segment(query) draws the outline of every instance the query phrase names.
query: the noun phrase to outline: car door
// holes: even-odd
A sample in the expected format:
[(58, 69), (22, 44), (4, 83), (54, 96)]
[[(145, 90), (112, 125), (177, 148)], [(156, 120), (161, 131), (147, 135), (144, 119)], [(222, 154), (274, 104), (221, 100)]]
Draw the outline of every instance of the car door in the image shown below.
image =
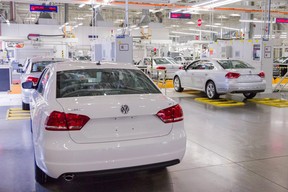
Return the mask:
[(40, 135), (39, 127), (40, 129), (41, 127), (40, 125), (44, 114), (43, 109), (45, 106), (47, 102), (45, 100), (44, 95), (46, 88), (47, 82), (50, 76), (50, 71), (49, 69), (45, 69), (41, 75), (38, 82), (36, 89), (32, 94), (32, 96), (30, 106), (30, 111), (31, 115), (33, 132), (33, 136), (34, 142), (38, 143), (37, 142), (38, 139)]
[(214, 76), (216, 75), (214, 71), (215, 68), (212, 62), (206, 61), (202, 63), (200, 67), (199, 65), (200, 70), (199, 70), (197, 75), (194, 76), (197, 77), (197, 80), (196, 80), (198, 88), (204, 91), (205, 89), (206, 83), (208, 79), (215, 79)]
[(183, 76), (182, 77), (181, 82), (183, 86), (183, 87), (187, 87), (194, 88), (195, 86), (195, 84), (193, 78), (196, 67), (200, 61), (196, 61), (192, 63), (185, 68), (185, 72), (183, 72)]

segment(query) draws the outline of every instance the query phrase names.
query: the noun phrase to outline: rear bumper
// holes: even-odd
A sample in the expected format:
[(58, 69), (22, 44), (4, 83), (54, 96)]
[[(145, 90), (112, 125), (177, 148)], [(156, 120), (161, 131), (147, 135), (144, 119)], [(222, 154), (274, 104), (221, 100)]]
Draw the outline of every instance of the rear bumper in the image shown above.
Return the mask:
[(232, 93), (243, 93), (256, 92), (254, 93), (260, 92), (264, 92), (266, 88), (266, 83), (265, 81), (252, 83), (235, 83), (234, 81), (230, 81), (230, 82), (215, 87), (217, 87), (217, 91), (219, 94)]
[(186, 137), (182, 122), (174, 123), (174, 127), (168, 135), (160, 137), (142, 139), (126, 141), (99, 143), (81, 144), (77, 144), (70, 139), (68, 132), (59, 132), (45, 131), (45, 135), (40, 143), (34, 144), (35, 155), (37, 164), (49, 177), (57, 178), (63, 174), (68, 173), (80, 173), (110, 170), (124, 169), (142, 166), (160, 165), (163, 163), (171, 161), (175, 162), (168, 165), (176, 164), (174, 163), (182, 160), (186, 149)]

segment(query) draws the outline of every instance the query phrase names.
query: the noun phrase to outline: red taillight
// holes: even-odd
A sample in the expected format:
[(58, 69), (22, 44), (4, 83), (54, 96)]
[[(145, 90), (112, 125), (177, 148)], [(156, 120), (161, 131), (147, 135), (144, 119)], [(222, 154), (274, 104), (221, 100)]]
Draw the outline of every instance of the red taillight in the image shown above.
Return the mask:
[(181, 107), (178, 103), (177, 105), (161, 110), (157, 113), (157, 116), (165, 123), (169, 123), (181, 121), (183, 120), (183, 112)]
[(51, 116), (47, 117), (45, 127), (46, 130), (57, 131), (68, 131), (81, 130), (81, 129), (90, 119), (90, 118), (84, 115), (73, 114), (69, 113), (67, 114), (63, 112), (54, 111), (49, 115)]
[(39, 79), (39, 78), (29, 76), (26, 81), (30, 81), (33, 82), (34, 85), (36, 85)]
[(159, 66), (155, 68), (158, 70), (166, 70), (166, 67), (163, 66)]
[(225, 75), (226, 78), (231, 79), (235, 79), (240, 77), (240, 74), (239, 73), (229, 72)]
[(259, 73), (258, 76), (262, 78), (265, 78), (265, 73), (263, 71)]

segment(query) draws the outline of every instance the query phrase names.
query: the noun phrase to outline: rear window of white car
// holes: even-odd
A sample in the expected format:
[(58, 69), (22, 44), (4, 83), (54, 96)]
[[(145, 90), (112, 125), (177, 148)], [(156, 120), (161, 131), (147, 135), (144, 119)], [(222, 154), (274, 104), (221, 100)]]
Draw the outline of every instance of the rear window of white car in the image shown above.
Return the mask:
[(254, 69), (254, 67), (253, 67), (247, 63), (244, 62), (239, 60), (218, 60), (218, 63), (225, 69), (245, 69), (249, 68), (250, 69)]
[(37, 61), (39, 62), (34, 62), (32, 63), (31, 72), (42, 72), (46, 66), (52, 63), (61, 62), (59, 61)]
[(170, 64), (172, 63), (165, 58), (155, 58), (154, 61), (157, 65), (164, 64)]
[(91, 96), (116, 95), (137, 94), (157, 94), (161, 93), (154, 83), (150, 81), (148, 77), (142, 72), (138, 70), (128, 69), (84, 69), (80, 70), (73, 70), (57, 72), (57, 89), (56, 98), (74, 97)]

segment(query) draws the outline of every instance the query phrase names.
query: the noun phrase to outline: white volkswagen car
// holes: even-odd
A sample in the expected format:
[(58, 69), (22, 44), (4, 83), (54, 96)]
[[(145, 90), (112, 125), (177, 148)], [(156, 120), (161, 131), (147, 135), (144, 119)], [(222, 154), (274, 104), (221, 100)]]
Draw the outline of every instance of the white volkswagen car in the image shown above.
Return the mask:
[[(30, 81), (34, 83), (34, 85), (36, 85), (38, 81), (38, 79), (46, 65), (52, 63), (64, 61), (65, 60), (61, 58), (45, 57), (35, 57), (33, 58), (27, 58), (22, 69), (21, 69), (17, 71), (21, 73), (21, 77), (20, 78), (22, 83), (26, 81)], [(29, 105), (31, 93), (31, 90), (28, 90), (22, 89), (22, 109), (25, 110), (29, 110)]]
[(220, 60), (213, 59), (209, 60), (198, 60), (185, 67), (184, 69), (177, 72), (174, 77), (174, 88), (177, 92), (181, 92), (185, 88), (189, 88), (202, 91), (206, 93), (208, 98), (212, 99), (217, 98), (222, 94), (231, 93), (242, 93), (247, 98), (251, 98), (255, 97), (258, 92), (265, 92), (266, 86), (265, 75), (263, 71), (257, 70), (250, 65), (242, 61), (238, 60)]
[(164, 167), (179, 163), (184, 155), (186, 147), (186, 137), (184, 129), (182, 109), (178, 103), (164, 96), (151, 80), (139, 69), (131, 65), (107, 63), (99, 64), (82, 62), (66, 62), (47, 66), (40, 77), (38, 84), (34, 87), (32, 82), (24, 82), (21, 86), (25, 89), (34, 89), (31, 101), (31, 114), (33, 139), (35, 158), (36, 180), (40, 183), (45, 183), (49, 177), (56, 178), (62, 176), (67, 180), (72, 180), (75, 174), (86, 172), (103, 173), (113, 171), (141, 170), (146, 169)]

